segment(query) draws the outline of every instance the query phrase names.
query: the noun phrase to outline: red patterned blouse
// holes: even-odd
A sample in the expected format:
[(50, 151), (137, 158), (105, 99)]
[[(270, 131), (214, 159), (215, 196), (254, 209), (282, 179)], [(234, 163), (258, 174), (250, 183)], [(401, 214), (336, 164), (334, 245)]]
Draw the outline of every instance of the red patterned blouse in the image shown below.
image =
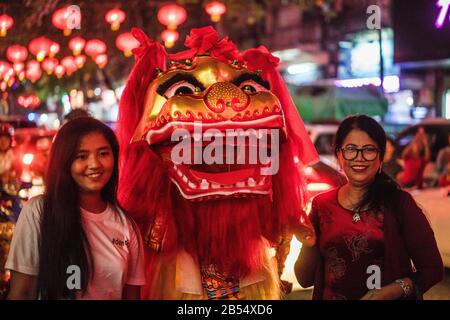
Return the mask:
[[(381, 286), (385, 286), (400, 278), (409, 277), (414, 281), (414, 294), (407, 299), (417, 299), (434, 285), (443, 279), (444, 271), (443, 263), (429, 222), (410, 194), (404, 191), (400, 191), (395, 196), (395, 209), (387, 209), (381, 214), (376, 214), (365, 212), (360, 215), (360, 220), (353, 220), (353, 213), (339, 205), (337, 198), (337, 189), (319, 195), (314, 198), (310, 218), (315, 228), (319, 240), (318, 244), (320, 252), (319, 262), (316, 267), (315, 273), (313, 299), (358, 299), (368, 290), (367, 281), (370, 276), (367, 272), (367, 268), (371, 265), (379, 265), (381, 269)], [(368, 281), (373, 283), (373, 277)]]
[(326, 202), (315, 201), (310, 215), (310, 219), (320, 231), (319, 246), (324, 265), (324, 284), (323, 299), (348, 299), (352, 300), (359, 299), (368, 291), (367, 279), (371, 285), (377, 282), (369, 278), (373, 273), (373, 266), (381, 271), (383, 269), (384, 249), (383, 222), (383, 214), (367, 211), (357, 214), (341, 206), (337, 200), (337, 189), (328, 194)]

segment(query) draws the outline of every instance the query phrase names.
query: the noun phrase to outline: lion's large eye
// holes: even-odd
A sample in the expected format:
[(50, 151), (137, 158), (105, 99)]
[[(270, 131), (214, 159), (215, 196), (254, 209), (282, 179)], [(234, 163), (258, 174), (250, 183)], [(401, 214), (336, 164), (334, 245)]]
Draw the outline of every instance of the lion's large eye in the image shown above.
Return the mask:
[(171, 86), (165, 91), (164, 96), (168, 99), (176, 95), (194, 94), (196, 90), (194, 85), (187, 81), (180, 81), (175, 83)]
[(247, 80), (245, 81), (244, 81), (239, 85), (240, 89), (246, 93), (250, 94), (260, 92), (266, 92), (269, 90), (260, 84), (252, 80)]

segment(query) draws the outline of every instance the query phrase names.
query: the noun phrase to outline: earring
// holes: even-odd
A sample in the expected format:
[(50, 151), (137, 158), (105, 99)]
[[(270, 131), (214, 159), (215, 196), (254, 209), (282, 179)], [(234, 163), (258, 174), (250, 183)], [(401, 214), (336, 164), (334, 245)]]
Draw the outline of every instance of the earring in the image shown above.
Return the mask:
[(381, 174), (382, 170), (382, 165), (380, 165), (380, 167), (378, 171), (379, 174)]

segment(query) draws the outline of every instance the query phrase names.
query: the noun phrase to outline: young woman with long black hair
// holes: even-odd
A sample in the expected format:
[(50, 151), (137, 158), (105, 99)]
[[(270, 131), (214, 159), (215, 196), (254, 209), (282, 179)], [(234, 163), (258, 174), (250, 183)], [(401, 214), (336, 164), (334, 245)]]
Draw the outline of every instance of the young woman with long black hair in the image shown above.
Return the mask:
[(11, 286), (8, 299), (138, 299), (140, 286), (145, 284), (143, 269), (144, 260), (140, 235), (134, 224), (124, 213), (116, 201), (119, 147), (113, 131), (101, 122), (89, 117), (82, 117), (70, 121), (63, 125), (56, 136), (52, 148), (46, 180), (46, 190), (43, 196), (36, 197), (30, 200), (21, 212), (14, 234), (6, 268), (11, 271)]
[(386, 149), (386, 136), (382, 127), (372, 118), (362, 115), (347, 117), (339, 126), (335, 139), (335, 154), (348, 179), (347, 183), (341, 187), (314, 197), (310, 217), (315, 229), (317, 240), (315, 245), (308, 247), (304, 245), (295, 266), (295, 272), (300, 284), (304, 287), (314, 286), (313, 299), (408, 299), (420, 298), (421, 294), (443, 279), (443, 265), (430, 224), (409, 193), (405, 192), (382, 169), (382, 162)]

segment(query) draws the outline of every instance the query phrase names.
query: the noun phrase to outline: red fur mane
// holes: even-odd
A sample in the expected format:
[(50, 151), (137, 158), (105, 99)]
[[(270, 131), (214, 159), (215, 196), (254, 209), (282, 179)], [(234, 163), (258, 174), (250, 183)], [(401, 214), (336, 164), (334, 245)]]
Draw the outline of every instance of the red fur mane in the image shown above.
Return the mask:
[(232, 276), (241, 277), (261, 267), (264, 247), (262, 236), (275, 245), (284, 232), (288, 232), (290, 225), (299, 223), (301, 217), (306, 218), (303, 208), (305, 193), (299, 166), (294, 163), (294, 157), (298, 158), (305, 164), (316, 156), (310, 152), (310, 141), (301, 142), (306, 134), (295, 126), (303, 125), (288, 95), (287, 90), (272, 61), (267, 62), (268, 53), (256, 51), (242, 57), (257, 57), (252, 61), (248, 61), (251, 70), (263, 68), (264, 73), (284, 109), (289, 131), (287, 140), (280, 148), (279, 170), (277, 175), (273, 177), (273, 198), (266, 197), (194, 202), (184, 199), (172, 182), (160, 158), (145, 141), (128, 143), (142, 115), (144, 94), (155, 75), (152, 70), (156, 67), (164, 69), (165, 53), (161, 48), (139, 33), (141, 43), (136, 64), (129, 79), (120, 104), (119, 121), (119, 138), (121, 145), (121, 172), (118, 197), (122, 206), (133, 217), (140, 227), (144, 238), (156, 216), (163, 216), (167, 227), (161, 253), (157, 253), (147, 247), (147, 287), (151, 287), (155, 259), (173, 255), (180, 249), (185, 249), (201, 264), (214, 264)]

